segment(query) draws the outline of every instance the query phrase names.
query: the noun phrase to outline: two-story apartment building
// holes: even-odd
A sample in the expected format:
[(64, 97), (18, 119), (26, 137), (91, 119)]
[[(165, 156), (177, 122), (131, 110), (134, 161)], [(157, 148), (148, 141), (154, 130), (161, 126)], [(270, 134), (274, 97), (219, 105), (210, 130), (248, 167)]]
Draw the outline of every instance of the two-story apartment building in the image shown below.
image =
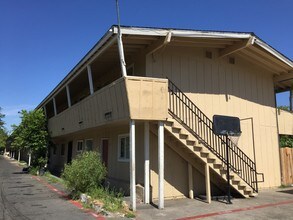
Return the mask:
[[(255, 196), (259, 188), (280, 186), (280, 161), (278, 147), (278, 126), (275, 96), (275, 91), (290, 89), (293, 79), (293, 62), (252, 33), (209, 31), (132, 27), (121, 27), (122, 41), (117, 26), (112, 26), (101, 39), (41, 103), (36, 108), (43, 108), (48, 119), (48, 128), (55, 146), (50, 148), (50, 170), (59, 171), (78, 154), (85, 150), (94, 150), (99, 152), (107, 168), (107, 180), (117, 187), (122, 187), (126, 193), (130, 192), (133, 210), (135, 207), (136, 188), (143, 189), (145, 202), (158, 199), (159, 208), (164, 208), (164, 199), (186, 197), (194, 198), (205, 193), (209, 202), (212, 195), (220, 195), (225, 193), (226, 175), (226, 168), (225, 138), (213, 134), (211, 117), (216, 114), (240, 117), (242, 134), (237, 145), (230, 141), (229, 153), (231, 164), (231, 181), (232, 193), (236, 196), (246, 197)], [(125, 55), (127, 73), (123, 72)], [(264, 182), (262, 178), (260, 174), (264, 174)]]

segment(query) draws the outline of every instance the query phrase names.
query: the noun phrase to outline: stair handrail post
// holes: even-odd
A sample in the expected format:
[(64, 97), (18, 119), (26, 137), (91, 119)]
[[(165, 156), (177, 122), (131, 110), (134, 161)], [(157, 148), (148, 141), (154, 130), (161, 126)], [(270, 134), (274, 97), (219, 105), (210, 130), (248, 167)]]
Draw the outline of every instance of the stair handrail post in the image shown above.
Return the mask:
[(231, 195), (230, 180), (230, 169), (229, 154), (229, 141), (228, 134), (225, 135), (226, 141), (226, 153), (227, 175), (227, 202), (228, 204), (232, 204), (231, 199)]

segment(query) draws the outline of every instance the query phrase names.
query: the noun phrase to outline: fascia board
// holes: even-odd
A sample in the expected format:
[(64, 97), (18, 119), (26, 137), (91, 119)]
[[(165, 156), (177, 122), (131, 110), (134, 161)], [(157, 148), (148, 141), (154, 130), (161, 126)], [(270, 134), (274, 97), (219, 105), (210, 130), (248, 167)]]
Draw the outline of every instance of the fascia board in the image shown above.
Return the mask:
[[(170, 31), (172, 32), (172, 36), (182, 37), (201, 38), (239, 38), (243, 39), (250, 38), (252, 34), (244, 33), (235, 33), (219, 32), (199, 31), (186, 30), (166, 29), (143, 28), (127, 27), (121, 27), (121, 32), (122, 34), (131, 35), (135, 35), (156, 36), (166, 36)], [(118, 28), (116, 25), (114, 28), (113, 26), (114, 32), (114, 33), (118, 33)]]
[(293, 68), (293, 62), (277, 51), (267, 44), (261, 40), (256, 38), (255, 43), (268, 52), (280, 60), (285, 63), (292, 68)]
[[(166, 36), (171, 30), (173, 38), (174, 37), (179, 37), (202, 38), (219, 38), (242, 39), (246, 39), (255, 36), (249, 33), (240, 33), (226, 32), (208, 31), (204, 31), (182, 30), (170, 29), (150, 28), (128, 27), (121, 27), (121, 30), (122, 34), (134, 35), (155, 36)], [(258, 38), (256, 36), (255, 40), (255, 43), (280, 60), (291, 67), (293, 67), (293, 62), (264, 42)], [(114, 25), (113, 29), (114, 33), (118, 33), (118, 27)]]

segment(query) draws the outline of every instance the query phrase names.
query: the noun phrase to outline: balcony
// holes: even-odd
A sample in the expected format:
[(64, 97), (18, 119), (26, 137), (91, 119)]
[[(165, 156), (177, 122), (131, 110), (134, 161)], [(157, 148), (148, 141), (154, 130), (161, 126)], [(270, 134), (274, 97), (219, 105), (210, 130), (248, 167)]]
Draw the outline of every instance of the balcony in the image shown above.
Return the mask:
[(284, 111), (286, 110), (277, 109), (278, 122), (279, 130), (279, 134), (284, 135), (293, 135), (293, 114), (292, 112)]
[(131, 76), (126, 76), (128, 77), (120, 78), (93, 93), (55, 116), (48, 119), (48, 128), (52, 137), (60, 136), (80, 131), (86, 129), (92, 128), (121, 121), (126, 121), (130, 119), (137, 120), (165, 120), (168, 116), (168, 84), (167, 79), (152, 78)]

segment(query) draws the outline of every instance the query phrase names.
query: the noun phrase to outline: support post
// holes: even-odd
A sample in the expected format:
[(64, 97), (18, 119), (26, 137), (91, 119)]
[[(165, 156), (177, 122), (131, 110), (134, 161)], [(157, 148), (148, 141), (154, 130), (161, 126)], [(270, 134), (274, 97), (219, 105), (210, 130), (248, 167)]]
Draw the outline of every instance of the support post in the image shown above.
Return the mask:
[(293, 88), (291, 88), (290, 93), (290, 101), (289, 99), (290, 103), (290, 111), (293, 111)]
[(21, 153), (19, 149), (18, 152), (18, 162), (20, 162)]
[(88, 64), (87, 69), (89, 84), (90, 94), (93, 94), (94, 92), (93, 83), (92, 76), (92, 72), (90, 64), (89, 66)]
[(210, 205), (211, 201), (211, 197), (210, 182), (210, 175), (209, 166), (207, 162), (205, 165), (205, 176), (206, 192), (206, 199), (207, 203), (209, 203)]
[(189, 162), (188, 164), (188, 175), (189, 191), (189, 197), (190, 199), (194, 199), (193, 184), (193, 174), (192, 170), (193, 172), (192, 166)]
[(29, 157), (28, 166), (32, 165), (31, 164), (31, 153), (29, 153)]
[(163, 209), (164, 207), (164, 127), (163, 122), (159, 121), (158, 124), (158, 152), (159, 178), (159, 190), (158, 194), (159, 196), (158, 207), (159, 209)]
[(124, 56), (124, 50), (122, 40), (122, 34), (120, 30), (120, 27), (118, 32), (119, 32), (117, 36), (118, 49), (119, 51), (120, 62), (122, 74), (123, 77), (127, 77), (126, 64)]
[(229, 143), (228, 136), (226, 133), (226, 153), (227, 169), (227, 195), (228, 193), (227, 197), (228, 195), (227, 202), (228, 204), (232, 204), (231, 199), (230, 184), (230, 169), (229, 154)]
[(145, 204), (149, 204), (150, 200), (150, 191), (149, 176), (150, 172), (149, 163), (149, 122), (145, 122), (144, 125), (144, 155), (145, 159), (144, 164), (144, 201)]
[(131, 204), (130, 202), (131, 208), (134, 212), (136, 209), (136, 194), (135, 175), (135, 122), (136, 121), (132, 120), (130, 122), (130, 198)]
[(57, 110), (55, 97), (54, 96), (53, 101), (54, 115), (55, 117), (57, 114)]
[(43, 106), (43, 111), (46, 118), (47, 118), (47, 116), (46, 105)]
[(70, 92), (69, 85), (66, 85), (67, 101), (68, 103), (68, 108), (71, 107), (72, 103), (71, 105), (71, 101)]

